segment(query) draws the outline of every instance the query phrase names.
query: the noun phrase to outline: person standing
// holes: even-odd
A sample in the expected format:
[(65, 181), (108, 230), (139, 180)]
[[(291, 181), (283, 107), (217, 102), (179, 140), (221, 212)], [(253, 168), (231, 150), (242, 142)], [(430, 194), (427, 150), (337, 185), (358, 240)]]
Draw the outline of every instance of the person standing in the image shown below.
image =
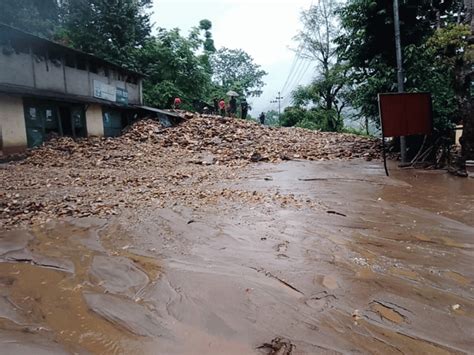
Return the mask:
[(248, 109), (249, 107), (247, 102), (245, 98), (244, 97), (241, 101), (241, 117), (242, 119), (246, 119), (248, 113)]
[(225, 117), (226, 113), (226, 104), (224, 100), (225, 99), (221, 99), (218, 104), (219, 108), (220, 114), (222, 117)]
[(263, 126), (265, 123), (265, 114), (262, 112), (259, 117), (260, 122)]
[(237, 101), (235, 97), (233, 96), (231, 96), (229, 103), (229, 111), (230, 117), (235, 117), (235, 116), (237, 109)]
[(178, 97), (177, 96), (174, 100), (173, 105), (173, 109), (175, 110), (180, 108), (181, 103), (182, 103), (180, 98)]
[(219, 99), (216, 97), (214, 97), (213, 100), (213, 114), (218, 115), (219, 113)]

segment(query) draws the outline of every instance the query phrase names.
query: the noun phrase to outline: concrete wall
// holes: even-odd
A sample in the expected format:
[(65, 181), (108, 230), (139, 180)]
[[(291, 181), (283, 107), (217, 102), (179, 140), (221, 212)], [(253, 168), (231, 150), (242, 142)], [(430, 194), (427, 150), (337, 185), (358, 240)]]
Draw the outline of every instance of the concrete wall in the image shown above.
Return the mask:
[(23, 102), (21, 97), (8, 96), (0, 94), (0, 125), (2, 148), (3, 154), (9, 154), (21, 151), (27, 148), (27, 140), (24, 113)]
[(5, 55), (2, 51), (2, 47), (0, 45), (0, 83), (6, 83), (24, 86), (33, 87), (34, 85), (32, 61), (30, 54), (21, 53), (17, 54), (15, 52), (9, 55)]
[(126, 84), (127, 88), (129, 100), (129, 103), (134, 104), (141, 104), (139, 86), (134, 84), (128, 83)]
[(33, 61), (36, 80), (36, 88), (60, 92), (66, 92), (65, 88), (65, 84), (63, 68), (62, 64), (59, 66), (57, 66), (50, 61), (43, 58), (35, 57)]
[(40, 55), (27, 53), (19, 53), (13, 52), (7, 55), (3, 51), (3, 46), (0, 46), (0, 84), (7, 84), (70, 94), (86, 97), (93, 97), (93, 81), (97, 80), (113, 86), (119, 87), (127, 90), (129, 95), (129, 102), (132, 104), (141, 104), (141, 89), (139, 85), (124, 82), (123, 80), (117, 80), (118, 76), (115, 70), (109, 69), (109, 77), (105, 76), (103, 69), (100, 70), (100, 74), (93, 73), (86, 70), (81, 70), (65, 66), (63, 62), (57, 62), (57, 64), (46, 58), (46, 52)]
[(88, 136), (103, 136), (104, 134), (103, 116), (102, 109), (101, 105), (97, 104), (92, 104), (87, 107), (86, 114), (86, 121)]
[(87, 71), (68, 67), (66, 65), (65, 69), (66, 81), (67, 92), (77, 95), (84, 96), (89, 96), (92, 91), (91, 87), (89, 83), (89, 75)]

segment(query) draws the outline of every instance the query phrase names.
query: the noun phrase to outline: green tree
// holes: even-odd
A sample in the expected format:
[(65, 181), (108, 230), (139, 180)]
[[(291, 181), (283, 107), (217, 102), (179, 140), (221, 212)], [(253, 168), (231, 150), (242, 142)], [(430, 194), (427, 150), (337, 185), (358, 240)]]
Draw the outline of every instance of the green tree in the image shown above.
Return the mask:
[[(460, 11), (462, 3), (458, 0), (406, 0), (400, 3), (401, 39), (403, 51), (405, 82), (405, 91), (409, 92), (428, 91), (432, 93), (436, 136), (433, 139), (441, 143), (439, 137), (448, 136), (452, 123), (459, 115), (459, 101), (455, 90), (456, 82), (454, 62), (446, 62), (446, 53), (435, 50), (438, 36), (452, 24), (460, 21), (463, 15)], [(396, 71), (396, 62), (392, 3), (387, 1), (349, 0), (346, 5), (339, 10), (341, 21), (345, 34), (340, 36), (337, 40), (340, 56), (350, 64), (354, 90), (349, 95), (352, 106), (359, 110), (360, 114), (373, 120), (378, 124), (378, 109), (377, 94), (383, 92), (397, 92)], [(457, 42), (450, 50), (463, 51), (462, 46)]]
[(348, 81), (347, 75), (348, 68), (341, 59), (334, 39), (340, 36), (341, 32), (336, 13), (340, 6), (339, 1), (325, 0), (320, 0), (317, 5), (312, 6), (309, 10), (303, 12), (301, 17), (303, 28), (296, 38), (299, 42), (299, 56), (313, 60), (317, 63), (315, 78), (309, 85), (298, 87), (292, 94), (293, 104), (300, 107), (313, 106), (316, 110), (307, 111), (300, 119), (308, 121), (313, 120), (315, 125), (320, 129), (335, 131), (342, 129), (343, 123), (342, 110), (346, 103), (343, 96), (345, 87)]
[(100, 57), (132, 69), (137, 69), (136, 58), (136, 50), (145, 44), (151, 30), (149, 8), (152, 0), (63, 0), (62, 5), (62, 15), (63, 29), (61, 36), (64, 42), (83, 51), (94, 54)]
[(263, 77), (268, 74), (257, 65), (249, 54), (240, 49), (235, 49), (221, 48), (211, 58), (211, 66), (213, 74), (213, 80), (216, 85), (220, 86), (223, 91), (233, 90), (244, 96), (260, 96), (264, 85)]
[(337, 114), (334, 109), (330, 111), (323, 108), (313, 107), (308, 109), (297, 106), (291, 106), (286, 108), (280, 118), (279, 125), (286, 127), (294, 126), (313, 130), (330, 131), (341, 131), (343, 128), (342, 123), (337, 123)]
[(159, 29), (158, 33), (156, 37), (148, 40), (140, 51), (137, 59), (139, 68), (147, 75), (144, 84), (144, 97), (147, 104), (157, 107), (170, 107), (174, 97), (179, 96), (189, 105), (193, 100), (206, 98), (210, 89), (210, 75), (200, 59), (195, 53), (196, 43), (189, 39), (181, 36), (178, 29), (171, 30)]
[(53, 37), (59, 23), (59, 6), (57, 0), (2, 0), (0, 3), (0, 22), (34, 34), (49, 38)]
[(265, 113), (265, 124), (269, 126), (275, 126), (279, 125), (279, 119), (278, 112), (275, 110), (270, 110)]

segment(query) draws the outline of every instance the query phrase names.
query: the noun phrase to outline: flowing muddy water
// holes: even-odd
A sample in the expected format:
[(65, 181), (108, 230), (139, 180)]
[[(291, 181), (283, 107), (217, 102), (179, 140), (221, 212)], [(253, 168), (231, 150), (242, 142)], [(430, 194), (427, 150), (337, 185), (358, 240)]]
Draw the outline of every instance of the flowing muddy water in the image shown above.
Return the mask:
[[(220, 199), (217, 203), (201, 208), (187, 208), (177, 205), (173, 209), (152, 208), (130, 211), (108, 220), (80, 219), (52, 223), (25, 231), (2, 232), (0, 236), (0, 342), (3, 352), (14, 354), (69, 353), (126, 354), (282, 354), (395, 353), (436, 354), (469, 353), (474, 349), (474, 219), (474, 184), (472, 180), (453, 178), (443, 173), (393, 169), (393, 176), (387, 179), (379, 165), (359, 161), (333, 162), (292, 162), (276, 165), (256, 165), (242, 172), (243, 178), (219, 187), (240, 192), (234, 196), (256, 196), (254, 200)], [(264, 195), (286, 197), (275, 199), (257, 199)]]

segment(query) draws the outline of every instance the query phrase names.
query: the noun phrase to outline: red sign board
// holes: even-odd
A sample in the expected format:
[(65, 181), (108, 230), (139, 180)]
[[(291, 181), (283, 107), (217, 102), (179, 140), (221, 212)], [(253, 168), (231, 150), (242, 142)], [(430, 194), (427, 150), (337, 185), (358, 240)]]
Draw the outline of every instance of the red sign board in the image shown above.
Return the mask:
[(383, 136), (386, 137), (405, 136), (421, 134), (430, 134), (432, 130), (432, 108), (431, 95), (428, 93), (388, 93), (378, 95), (379, 101), (379, 109), (381, 121)]

